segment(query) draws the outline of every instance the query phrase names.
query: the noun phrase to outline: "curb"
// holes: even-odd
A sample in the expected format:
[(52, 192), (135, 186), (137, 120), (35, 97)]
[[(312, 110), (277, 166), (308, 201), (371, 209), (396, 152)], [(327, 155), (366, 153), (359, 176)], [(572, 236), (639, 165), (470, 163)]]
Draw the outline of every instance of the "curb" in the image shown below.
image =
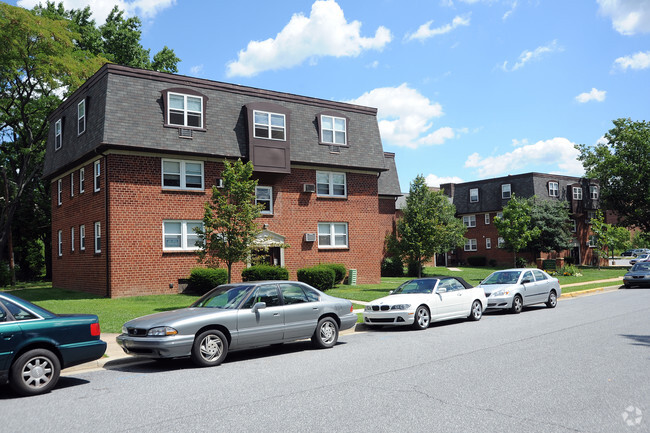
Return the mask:
[(566, 298), (572, 298), (589, 295), (602, 292), (608, 292), (618, 290), (622, 286), (618, 285), (619, 286), (612, 286), (602, 287), (567, 293), (562, 294), (559, 299)]

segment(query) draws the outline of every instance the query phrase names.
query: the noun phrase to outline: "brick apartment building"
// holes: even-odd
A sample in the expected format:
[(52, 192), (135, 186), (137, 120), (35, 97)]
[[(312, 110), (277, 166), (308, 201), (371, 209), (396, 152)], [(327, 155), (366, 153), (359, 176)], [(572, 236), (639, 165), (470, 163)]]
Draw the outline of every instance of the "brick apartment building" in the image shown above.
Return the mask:
[[(50, 127), (44, 171), (52, 190), (53, 286), (114, 297), (178, 292), (180, 280), (185, 279), (197, 264), (194, 227), (200, 224), (212, 185), (219, 185), (224, 159), (253, 161), (257, 182), (256, 201), (266, 206), (258, 222), (263, 229), (257, 245), (266, 247), (267, 262), (288, 267), (292, 279), (299, 268), (336, 261), (358, 271), (358, 283), (379, 283), (385, 234), (394, 230), (396, 198), (401, 195), (393, 154), (383, 152), (375, 109), (360, 106), (158, 72), (106, 64), (50, 115)], [(239, 278), (245, 263), (233, 268), (233, 279)]]
[[(502, 241), (499, 237), (493, 220), (507, 204), (512, 195), (519, 197), (535, 197), (545, 200), (557, 200), (566, 202), (569, 210), (574, 238), (573, 245), (570, 250), (546, 254), (542, 252), (542, 258), (554, 258), (573, 257), (577, 264), (591, 265), (595, 259), (593, 234), (590, 229), (590, 222), (599, 208), (599, 186), (597, 180), (541, 173), (526, 173), (516, 175), (456, 184), (449, 183), (440, 185), (456, 206), (458, 217), (462, 219), (467, 228), (465, 245), (438, 260), (438, 264), (444, 264), (444, 260), (454, 264), (467, 262), (469, 256), (485, 256), (488, 260), (494, 260), (499, 264), (512, 264), (513, 253), (500, 247)], [(536, 258), (531, 251), (517, 253), (529, 262), (535, 262)], [(606, 213), (606, 217), (611, 217), (611, 213)]]

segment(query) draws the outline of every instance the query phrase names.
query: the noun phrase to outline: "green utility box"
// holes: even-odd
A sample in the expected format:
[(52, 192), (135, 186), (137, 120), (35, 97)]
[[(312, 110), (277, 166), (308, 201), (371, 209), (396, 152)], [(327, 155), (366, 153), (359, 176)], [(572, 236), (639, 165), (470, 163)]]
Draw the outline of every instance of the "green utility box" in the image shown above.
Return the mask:
[(348, 281), (348, 285), (356, 285), (357, 283), (357, 270), (355, 269), (351, 269), (349, 270)]

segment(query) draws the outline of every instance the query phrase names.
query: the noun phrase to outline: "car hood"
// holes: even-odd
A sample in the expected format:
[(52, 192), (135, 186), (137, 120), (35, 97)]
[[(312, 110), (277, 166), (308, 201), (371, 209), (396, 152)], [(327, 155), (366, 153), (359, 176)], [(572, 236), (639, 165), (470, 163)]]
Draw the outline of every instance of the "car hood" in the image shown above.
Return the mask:
[(488, 295), (499, 290), (506, 289), (510, 289), (510, 290), (514, 289), (519, 286), (517, 285), (519, 284), (491, 284), (487, 285), (480, 285), (476, 287), (481, 288), (484, 290), (484, 291), (486, 295)]
[(214, 308), (184, 308), (181, 309), (156, 313), (133, 319), (125, 323), (125, 327), (144, 328), (150, 328), (158, 326), (177, 326), (188, 320), (194, 320), (199, 317), (225, 314), (233, 312), (237, 310), (225, 310)]
[(630, 271), (625, 274), (624, 277), (643, 276), (645, 276), (650, 275), (650, 272), (646, 271)]
[(373, 300), (369, 305), (388, 305), (407, 304), (411, 304), (419, 302), (418, 300), (422, 299), (424, 297), (431, 296), (431, 294), (417, 294), (401, 294), (391, 295)]

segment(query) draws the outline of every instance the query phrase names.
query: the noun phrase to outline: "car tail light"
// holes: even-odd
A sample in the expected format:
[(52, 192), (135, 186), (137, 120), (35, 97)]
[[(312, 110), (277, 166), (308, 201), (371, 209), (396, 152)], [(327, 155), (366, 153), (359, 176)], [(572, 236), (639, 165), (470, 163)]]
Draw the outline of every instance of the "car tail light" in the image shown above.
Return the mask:
[(91, 336), (100, 336), (101, 332), (100, 330), (100, 326), (98, 322), (90, 324), (90, 330)]
[(353, 306), (351, 303), (350, 311), (352, 314), (353, 310)]

